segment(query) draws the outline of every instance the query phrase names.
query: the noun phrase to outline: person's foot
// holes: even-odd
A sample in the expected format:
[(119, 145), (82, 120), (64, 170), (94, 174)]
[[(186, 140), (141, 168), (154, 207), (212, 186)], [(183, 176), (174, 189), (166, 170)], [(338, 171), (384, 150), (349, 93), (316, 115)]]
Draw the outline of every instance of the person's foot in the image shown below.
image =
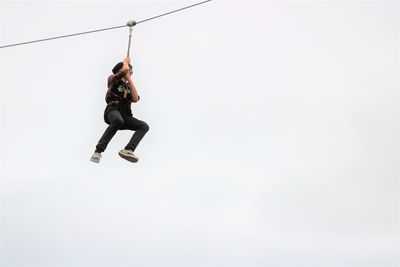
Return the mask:
[(132, 150), (128, 150), (124, 149), (118, 152), (118, 153), (120, 157), (124, 158), (124, 159), (134, 163), (138, 162), (139, 158), (136, 156), (135, 155)]
[(93, 162), (98, 163), (100, 162), (101, 157), (101, 153), (98, 152), (94, 152), (90, 160)]

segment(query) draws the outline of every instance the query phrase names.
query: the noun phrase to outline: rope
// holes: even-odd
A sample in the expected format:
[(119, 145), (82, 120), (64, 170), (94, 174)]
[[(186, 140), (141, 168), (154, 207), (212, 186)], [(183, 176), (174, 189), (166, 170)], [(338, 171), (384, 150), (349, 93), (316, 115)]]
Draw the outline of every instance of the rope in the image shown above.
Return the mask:
[(127, 57), (129, 57), (130, 52), (131, 42), (132, 34), (133, 26), (129, 27), (129, 40), (127, 53)]
[[(132, 20), (125, 25), (99, 29), (88, 31), (71, 34), (58, 36), (49, 38), (41, 39), (34, 40), (25, 42), (11, 44), (5, 45), (0, 46), (0, 48), (4, 48), (23, 45), (40, 42), (70, 37), (80, 35), (88, 34), (103, 31), (112, 30), (125, 27), (127, 26), (132, 27), (130, 26), (132, 22)], [(196, 6), (212, 1), (213, 0), (209, 0), (201, 2), (191, 5), (175, 10), (159, 15), (139, 21), (134, 24), (137, 24), (142, 23), (151, 20), (164, 16), (190, 8)]]

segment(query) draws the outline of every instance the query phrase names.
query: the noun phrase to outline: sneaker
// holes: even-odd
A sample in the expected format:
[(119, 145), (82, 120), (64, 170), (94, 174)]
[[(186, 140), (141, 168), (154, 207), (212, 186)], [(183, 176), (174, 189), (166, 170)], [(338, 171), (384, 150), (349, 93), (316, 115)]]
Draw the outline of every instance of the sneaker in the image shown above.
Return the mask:
[(120, 151), (118, 152), (120, 153), (118, 153), (120, 157), (124, 158), (124, 159), (134, 163), (138, 162), (139, 158), (136, 156), (134, 154), (132, 150), (128, 150), (124, 149)]
[(94, 152), (90, 160), (93, 162), (98, 163), (100, 162), (101, 157), (101, 153), (98, 152)]

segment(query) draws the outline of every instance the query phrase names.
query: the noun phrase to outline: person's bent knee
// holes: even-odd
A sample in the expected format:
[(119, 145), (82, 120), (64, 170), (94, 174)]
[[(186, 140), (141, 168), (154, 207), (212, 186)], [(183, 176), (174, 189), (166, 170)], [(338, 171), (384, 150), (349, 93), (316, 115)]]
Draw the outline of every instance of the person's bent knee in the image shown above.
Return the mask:
[(121, 126), (125, 123), (124, 122), (123, 118), (116, 118), (112, 120), (110, 124), (111, 125), (118, 128), (123, 127)]
[(148, 132), (149, 130), (149, 125), (145, 122), (144, 121), (141, 127), (141, 128), (144, 132)]

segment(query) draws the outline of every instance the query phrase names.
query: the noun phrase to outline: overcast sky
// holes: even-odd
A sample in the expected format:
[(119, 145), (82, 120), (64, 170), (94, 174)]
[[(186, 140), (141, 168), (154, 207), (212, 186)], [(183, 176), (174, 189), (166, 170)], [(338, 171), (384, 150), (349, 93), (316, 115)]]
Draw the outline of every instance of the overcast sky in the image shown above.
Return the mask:
[[(141, 98), (133, 107), (134, 116), (149, 123), (150, 130), (135, 152), (141, 160), (135, 165), (121, 159), (117, 153), (129, 140), (133, 132), (121, 131), (116, 134), (98, 165), (89, 161), (96, 144), (106, 127), (103, 118), (107, 78), (113, 66), (125, 57), (129, 30), (125, 28), (39, 43), (1, 49), (1, 266), (353, 266), (399, 266), (399, 1), (238, 1), (216, 0), (203, 5), (138, 25), (134, 29), (131, 52), (134, 71), (133, 78)], [(133, 19), (138, 21), (197, 2), (193, 1), (0, 1), (0, 45), (122, 25)]]

